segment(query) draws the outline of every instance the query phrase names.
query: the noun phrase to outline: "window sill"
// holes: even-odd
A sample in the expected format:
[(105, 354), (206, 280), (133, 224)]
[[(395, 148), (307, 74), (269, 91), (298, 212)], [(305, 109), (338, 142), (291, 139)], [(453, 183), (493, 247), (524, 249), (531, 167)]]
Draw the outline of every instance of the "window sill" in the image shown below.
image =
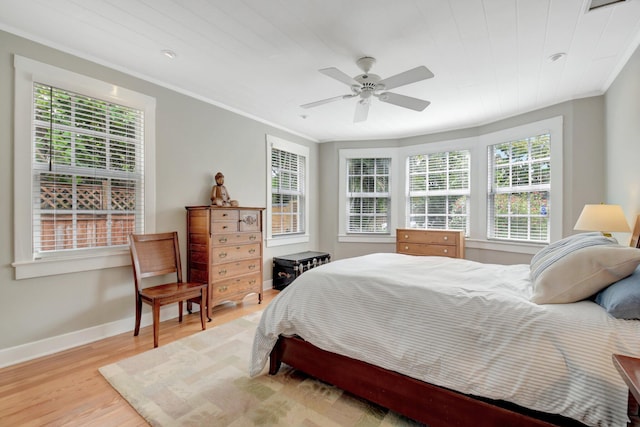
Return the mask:
[(115, 250), (104, 253), (87, 256), (88, 255), (51, 258), (44, 258), (32, 261), (16, 262), (12, 264), (15, 270), (15, 276), (16, 280), (79, 272), (84, 271), (98, 270), (108, 268), (126, 266), (132, 264), (128, 250)]
[(545, 246), (545, 244), (531, 243), (524, 243), (500, 241), (473, 239), (466, 238), (465, 243), (465, 247), (467, 248), (489, 250), (496, 251), (517, 253), (533, 255)]
[(341, 234), (337, 237), (339, 242), (358, 243), (394, 243), (395, 245), (396, 240), (395, 231), (393, 235), (376, 235), (372, 234), (352, 235)]
[(266, 247), (274, 247), (287, 245), (304, 243), (308, 243), (310, 239), (308, 234), (303, 234), (305, 235), (286, 236), (266, 239)]

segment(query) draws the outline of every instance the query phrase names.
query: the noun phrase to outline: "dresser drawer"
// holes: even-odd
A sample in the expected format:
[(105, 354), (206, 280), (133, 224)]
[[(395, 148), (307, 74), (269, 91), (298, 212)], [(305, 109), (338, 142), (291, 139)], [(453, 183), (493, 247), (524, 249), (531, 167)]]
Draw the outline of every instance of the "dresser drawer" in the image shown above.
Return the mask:
[(212, 250), (212, 256), (211, 260), (212, 264), (216, 264), (229, 262), (242, 259), (257, 258), (261, 258), (261, 242), (252, 244), (236, 245), (213, 247)]
[(211, 210), (211, 222), (224, 221), (230, 221), (237, 222), (239, 219), (239, 211), (236, 209), (215, 209), (215, 208)]
[(459, 257), (458, 251), (456, 246), (446, 245), (438, 245), (411, 243), (406, 243), (398, 242), (397, 245), (396, 252), (413, 255), (428, 256), (436, 256)]
[(216, 282), (237, 276), (259, 272), (261, 271), (261, 258), (251, 259), (233, 262), (213, 265), (211, 269), (211, 281)]
[(402, 229), (397, 231), (397, 242), (421, 243), (445, 245), (457, 245), (459, 240), (460, 233), (456, 231), (426, 230), (412, 230)]
[(212, 246), (223, 246), (261, 242), (261, 232), (250, 232), (248, 233), (221, 234), (219, 234), (212, 236)]
[(238, 231), (238, 221), (218, 221), (211, 224), (211, 231), (213, 235), (219, 234), (232, 233)]
[(262, 287), (260, 273), (241, 276), (213, 283), (211, 286), (211, 299), (215, 301), (221, 301), (231, 299), (241, 299), (250, 292), (259, 292)]

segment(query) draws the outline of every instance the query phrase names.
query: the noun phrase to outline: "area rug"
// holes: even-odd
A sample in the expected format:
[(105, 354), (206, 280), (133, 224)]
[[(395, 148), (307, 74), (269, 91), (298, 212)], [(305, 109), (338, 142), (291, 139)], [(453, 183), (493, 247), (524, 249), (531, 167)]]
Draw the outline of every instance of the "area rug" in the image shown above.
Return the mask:
[(100, 372), (146, 421), (153, 426), (298, 426), (302, 427), (325, 426), (415, 426), (419, 424), (386, 409), (358, 398), (335, 387), (308, 377), (284, 365), (276, 376), (269, 376), (266, 370), (254, 379), (248, 376), (249, 359), (254, 333), (262, 312), (257, 312), (222, 325), (211, 327), (207, 330), (101, 368)]

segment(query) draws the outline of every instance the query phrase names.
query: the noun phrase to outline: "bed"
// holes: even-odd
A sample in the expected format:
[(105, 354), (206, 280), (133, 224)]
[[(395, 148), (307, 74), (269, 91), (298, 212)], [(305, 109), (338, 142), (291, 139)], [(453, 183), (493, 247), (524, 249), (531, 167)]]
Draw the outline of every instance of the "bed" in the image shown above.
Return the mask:
[[(280, 364), (284, 363), (329, 383), (431, 426), (531, 426), (556, 425), (623, 426), (628, 422), (628, 389), (611, 362), (612, 353), (640, 356), (640, 321), (615, 318), (594, 301), (579, 294), (608, 287), (591, 283), (596, 275), (603, 282), (613, 283), (632, 274), (640, 262), (640, 251), (604, 242), (609, 255), (601, 255), (603, 248), (587, 249), (579, 239), (568, 239), (579, 241), (580, 251), (565, 242), (549, 246), (551, 255), (537, 256), (538, 267), (544, 266), (542, 274), (531, 265), (510, 265), (484, 264), (462, 259), (383, 253), (336, 261), (306, 272), (276, 297), (264, 311), (254, 339), (250, 371), (251, 376), (262, 374), (270, 357), (269, 374), (276, 374)], [(571, 289), (578, 301), (569, 303), (540, 303), (541, 279), (550, 280), (549, 270), (559, 252), (572, 254), (586, 251), (600, 263), (612, 260), (602, 272), (587, 271), (588, 281), (577, 281), (579, 290)], [(562, 266), (576, 276), (576, 264), (566, 265)], [(590, 240), (601, 240), (601, 235), (586, 233)], [(568, 298), (564, 291), (550, 298)], [(592, 267), (579, 264), (581, 271)]]

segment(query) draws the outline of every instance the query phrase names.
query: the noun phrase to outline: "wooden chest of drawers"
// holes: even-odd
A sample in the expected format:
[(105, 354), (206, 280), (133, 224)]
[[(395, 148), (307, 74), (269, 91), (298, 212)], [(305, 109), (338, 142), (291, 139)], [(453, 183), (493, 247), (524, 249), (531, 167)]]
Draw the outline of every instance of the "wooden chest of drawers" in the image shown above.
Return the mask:
[(444, 256), (456, 258), (464, 258), (464, 232), (455, 230), (432, 230), (410, 229), (397, 229), (396, 240), (396, 252), (406, 254), (428, 256)]
[(208, 315), (210, 319), (213, 307), (227, 301), (240, 302), (249, 294), (256, 293), (260, 303), (262, 299), (262, 208), (194, 206), (187, 206), (187, 281), (208, 283)]

